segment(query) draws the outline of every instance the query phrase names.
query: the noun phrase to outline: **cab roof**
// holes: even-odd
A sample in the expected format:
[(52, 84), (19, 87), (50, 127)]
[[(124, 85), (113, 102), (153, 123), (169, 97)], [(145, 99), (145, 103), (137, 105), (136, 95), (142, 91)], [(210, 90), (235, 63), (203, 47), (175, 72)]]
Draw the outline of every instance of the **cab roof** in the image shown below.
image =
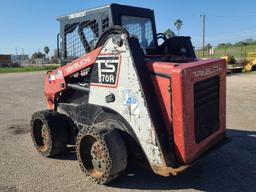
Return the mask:
[(139, 10), (140, 10), (144, 9), (142, 10), (152, 11), (152, 12), (154, 11), (146, 8), (132, 6), (124, 5), (113, 3), (111, 4), (110, 4), (98, 7), (87, 9), (80, 11), (71, 13), (58, 17), (57, 20), (60, 21), (72, 19), (82, 17), (92, 13), (96, 11), (100, 12), (104, 10), (111, 9), (111, 7), (116, 7), (131, 8)]

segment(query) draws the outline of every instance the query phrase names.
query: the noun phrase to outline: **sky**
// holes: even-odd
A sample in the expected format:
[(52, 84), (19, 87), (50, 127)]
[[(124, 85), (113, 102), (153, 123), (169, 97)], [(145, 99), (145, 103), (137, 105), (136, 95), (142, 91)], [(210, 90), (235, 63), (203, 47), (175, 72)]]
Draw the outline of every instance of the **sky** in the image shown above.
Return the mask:
[(168, 28), (172, 29), (175, 33), (177, 31), (174, 25), (175, 20), (180, 19), (184, 22), (179, 35), (191, 36), (194, 46), (201, 46), (202, 42), (202, 20), (199, 15), (206, 14), (206, 42), (215, 45), (222, 42), (234, 42), (250, 38), (256, 39), (256, 27), (255, 23), (256, 17), (256, 1), (254, 0), (180, 0), (118, 0), (114, 1), (92, 0), (7, 0), (1, 0), (0, 9), (0, 19), (1, 23), (0, 30), (0, 54), (20, 54), (24, 53), (29, 55), (39, 50), (43, 51), (44, 46), (49, 46), (51, 55), (56, 47), (56, 36), (59, 31), (59, 24), (56, 19), (59, 16), (69, 13), (113, 3), (125, 4), (135, 6), (149, 8), (154, 10), (156, 22), (157, 32), (163, 32)]

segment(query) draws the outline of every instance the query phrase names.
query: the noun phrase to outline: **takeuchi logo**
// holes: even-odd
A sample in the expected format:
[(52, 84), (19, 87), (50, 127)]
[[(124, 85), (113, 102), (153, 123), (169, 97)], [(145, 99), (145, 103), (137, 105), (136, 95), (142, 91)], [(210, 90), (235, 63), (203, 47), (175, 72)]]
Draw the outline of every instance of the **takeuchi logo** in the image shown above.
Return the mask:
[(208, 76), (209, 75), (222, 71), (222, 67), (216, 66), (212, 67), (209, 67), (201, 70), (195, 71), (193, 72), (193, 76), (196, 77)]
[(66, 68), (65, 69), (66, 72), (69, 73), (73, 72), (78, 69), (86, 65), (91, 62), (91, 60), (90, 56), (88, 56), (74, 63)]

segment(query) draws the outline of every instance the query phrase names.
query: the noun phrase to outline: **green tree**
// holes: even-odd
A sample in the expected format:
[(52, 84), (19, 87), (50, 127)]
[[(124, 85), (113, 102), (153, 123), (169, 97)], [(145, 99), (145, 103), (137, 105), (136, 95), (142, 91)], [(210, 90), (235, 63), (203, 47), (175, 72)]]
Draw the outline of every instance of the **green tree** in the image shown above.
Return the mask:
[(232, 43), (221, 43), (217, 45), (217, 48), (225, 48), (226, 47), (227, 48), (232, 47)]
[(243, 41), (239, 41), (234, 44), (235, 46), (239, 46), (243, 45), (244, 42)]
[(221, 43), (217, 45), (218, 48), (222, 48), (226, 46), (226, 43)]
[(39, 51), (34, 53), (33, 52), (32, 57), (33, 59), (44, 58), (45, 56), (46, 55)]
[(169, 27), (164, 33), (167, 39), (168, 37), (168, 39), (175, 36), (175, 34)]
[(60, 62), (59, 56), (60, 58), (61, 56), (61, 51), (58, 56), (58, 50), (56, 49), (55, 48), (53, 56), (51, 58), (51, 63), (52, 63), (56, 64), (54, 63), (59, 64)]
[(231, 47), (232, 45), (232, 43), (226, 43), (227, 48), (228, 47)]
[(45, 46), (44, 49), (44, 51), (48, 58), (48, 52), (49, 54), (50, 50), (48, 46)]
[(179, 32), (183, 24), (183, 21), (179, 19), (177, 19), (174, 23), (175, 26), (178, 32), (178, 36), (179, 36)]
[(256, 41), (254, 39), (250, 38), (246, 39), (243, 41), (249, 44), (252, 44)]

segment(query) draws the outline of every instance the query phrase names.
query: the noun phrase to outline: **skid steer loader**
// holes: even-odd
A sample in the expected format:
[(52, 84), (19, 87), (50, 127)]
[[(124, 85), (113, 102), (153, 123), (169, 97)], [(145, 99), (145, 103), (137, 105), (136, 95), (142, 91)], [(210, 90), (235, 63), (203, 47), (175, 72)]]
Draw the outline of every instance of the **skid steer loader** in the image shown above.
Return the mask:
[(44, 82), (44, 92), (49, 109), (36, 112), (32, 115), (31, 126), (31, 133), (34, 144), (39, 153), (46, 158), (62, 153), (68, 145), (75, 145), (78, 161), (88, 180), (100, 184), (106, 184), (124, 172), (128, 161), (134, 161), (142, 165), (146, 165), (156, 173), (163, 176), (175, 175), (183, 171), (195, 163), (205, 154), (225, 142), (226, 120), (226, 65), (224, 59), (197, 60), (189, 37), (178, 37), (166, 38), (164, 34), (157, 34), (153, 10), (116, 4), (87, 10), (59, 17), (60, 27), (60, 32), (57, 39), (58, 43), (58, 51), (63, 65), (55, 70), (47, 72)]

